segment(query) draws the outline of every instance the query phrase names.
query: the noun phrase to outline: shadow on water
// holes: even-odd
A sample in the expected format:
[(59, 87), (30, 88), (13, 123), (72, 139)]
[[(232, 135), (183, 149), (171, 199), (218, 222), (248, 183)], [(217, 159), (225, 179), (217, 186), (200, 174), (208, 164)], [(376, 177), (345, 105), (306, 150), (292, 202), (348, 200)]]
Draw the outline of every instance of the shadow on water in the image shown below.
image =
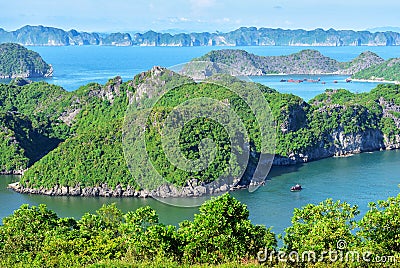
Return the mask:
[(299, 164), (288, 166), (274, 166), (272, 167), (270, 172), (267, 177), (267, 180), (270, 180), (274, 178), (274, 177), (278, 177), (283, 175), (285, 174), (289, 174), (298, 172), (304, 165), (305, 164), (301, 163)]

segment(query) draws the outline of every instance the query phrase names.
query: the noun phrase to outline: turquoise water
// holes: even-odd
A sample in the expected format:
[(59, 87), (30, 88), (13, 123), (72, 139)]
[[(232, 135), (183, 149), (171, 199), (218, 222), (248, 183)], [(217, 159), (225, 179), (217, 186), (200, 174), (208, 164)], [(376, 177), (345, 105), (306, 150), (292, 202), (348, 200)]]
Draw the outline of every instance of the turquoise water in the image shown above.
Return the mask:
[[(273, 227), (273, 232), (282, 233), (284, 229), (290, 225), (290, 221), (294, 208), (298, 208), (310, 203), (318, 203), (328, 198), (345, 201), (351, 204), (358, 204), (360, 209), (363, 213), (367, 211), (367, 206), (369, 202), (387, 198), (398, 194), (400, 181), (400, 151), (386, 151), (382, 152), (366, 153), (344, 158), (331, 158), (300, 165), (285, 167), (276, 167), (269, 173), (267, 184), (253, 193), (249, 193), (246, 189), (231, 193), (249, 207), (251, 220), (255, 223)], [(57, 212), (59, 216), (80, 218), (86, 212), (93, 212), (103, 204), (114, 203), (125, 212), (146, 205), (153, 207), (159, 214), (162, 222), (170, 224), (176, 224), (186, 219), (192, 219), (194, 214), (198, 212), (198, 208), (180, 208), (167, 205), (152, 199), (124, 198), (94, 198), (72, 197), (55, 197), (32, 195), (21, 195), (5, 188), (7, 184), (18, 178), (10, 176), (0, 176), (0, 218), (7, 216), (22, 204), (27, 203), (33, 205), (44, 203), (51, 209)], [(297, 183), (301, 183), (305, 189), (300, 192), (290, 192), (290, 187)]]
[[(125, 80), (131, 79), (138, 73), (147, 70), (156, 65), (167, 67), (187, 62), (212, 50), (221, 49), (227, 49), (227, 47), (118, 47), (96, 46), (69, 46), (65, 47), (28, 47), (41, 54), (44, 59), (54, 67), (54, 77), (45, 81), (59, 85), (70, 91), (90, 82), (104, 83), (110, 78), (119, 75)], [(285, 93), (293, 93), (307, 100), (323, 92), (327, 88), (346, 88), (354, 92), (363, 92), (368, 91), (375, 87), (377, 83), (371, 83), (353, 82), (346, 85), (344, 76), (325, 76), (321, 77), (327, 84), (302, 83), (298, 84), (292, 83), (280, 83), (281, 76), (266, 76), (264, 77), (252, 77), (252, 79)], [(235, 49), (242, 49), (258, 55), (285, 55), (297, 52), (303, 49), (316, 49), (325, 55), (340, 61), (348, 61), (356, 57), (362, 52), (368, 50), (372, 51), (386, 59), (400, 56), (400, 47), (286, 47), (278, 46), (262, 47), (258, 46), (254, 47), (235, 47)], [(316, 79), (320, 76), (304, 76), (304, 78)], [(286, 79), (291, 78), (297, 79), (298, 76), (287, 76)], [(332, 82), (338, 80), (337, 85)]]

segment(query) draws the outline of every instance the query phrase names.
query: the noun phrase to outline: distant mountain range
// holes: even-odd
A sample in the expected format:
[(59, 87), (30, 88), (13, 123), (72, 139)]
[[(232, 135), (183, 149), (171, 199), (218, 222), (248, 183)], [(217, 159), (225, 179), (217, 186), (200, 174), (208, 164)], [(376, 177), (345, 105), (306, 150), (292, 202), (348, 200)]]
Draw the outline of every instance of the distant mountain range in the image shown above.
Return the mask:
[(6, 31), (0, 28), (0, 43), (15, 42), (23, 45), (46, 46), (96, 45), (121, 46), (395, 46), (400, 45), (400, 33), (391, 31), (377, 32), (328, 29), (330, 30), (317, 29), (308, 31), (300, 29), (296, 30), (273, 29), (269, 28), (243, 27), (233, 31), (225, 33), (211, 33), (207, 32), (197, 33), (178, 33), (174, 34), (151, 31), (143, 33), (118, 33), (102, 34), (96, 33), (80, 32), (73, 30), (66, 31), (58, 28), (39, 26), (30, 26), (28, 25), (14, 31)]
[(367, 31), (374, 32), (385, 32), (390, 31), (400, 33), (400, 27), (387, 26), (385, 27), (379, 27), (366, 29)]

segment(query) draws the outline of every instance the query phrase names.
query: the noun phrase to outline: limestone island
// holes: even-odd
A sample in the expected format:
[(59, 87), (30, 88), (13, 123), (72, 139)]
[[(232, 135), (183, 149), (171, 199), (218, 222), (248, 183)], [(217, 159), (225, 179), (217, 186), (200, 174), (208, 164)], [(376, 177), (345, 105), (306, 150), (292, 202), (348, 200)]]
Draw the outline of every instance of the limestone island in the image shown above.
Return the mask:
[(51, 77), (53, 73), (53, 69), (51, 65), (45, 62), (39, 54), (20, 45), (15, 43), (5, 43), (0, 45), (0, 79), (15, 78), (36, 78)]

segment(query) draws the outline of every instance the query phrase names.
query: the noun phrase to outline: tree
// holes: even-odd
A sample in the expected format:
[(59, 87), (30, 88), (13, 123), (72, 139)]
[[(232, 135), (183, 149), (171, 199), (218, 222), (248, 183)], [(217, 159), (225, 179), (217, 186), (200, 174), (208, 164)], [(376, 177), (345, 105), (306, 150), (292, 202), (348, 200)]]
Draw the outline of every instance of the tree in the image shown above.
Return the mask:
[(361, 237), (366, 248), (375, 253), (384, 253), (385, 255), (398, 254), (400, 253), (400, 194), (395, 197), (391, 197), (386, 200), (381, 200), (376, 203), (372, 201), (369, 205), (370, 210), (366, 213), (359, 223), (360, 230), (357, 234)]
[(59, 218), (53, 211), (47, 209), (46, 205), (42, 204), (36, 207), (36, 206), (29, 207), (29, 205), (25, 204), (18, 209), (10, 216), (3, 219), (3, 225), (0, 229), (0, 258), (4, 261), (8, 260), (10, 263), (17, 264), (17, 263), (35, 259), (36, 255), (40, 253), (43, 242), (52, 230), (58, 226)]
[(182, 240), (183, 246), (183, 260), (188, 262), (197, 263), (219, 263), (233, 261), (253, 259), (257, 256), (257, 252), (265, 248), (274, 249), (277, 244), (275, 236), (271, 231), (263, 226), (253, 225), (249, 219), (249, 212), (246, 205), (242, 204), (228, 193), (205, 202), (200, 208), (200, 214), (196, 214), (193, 222), (185, 221), (181, 223), (178, 232)]
[[(330, 250), (345, 250), (358, 244), (358, 239), (352, 233), (356, 225), (354, 218), (359, 212), (357, 206), (350, 206), (348, 203), (339, 201), (333, 202), (332, 199), (328, 199), (316, 205), (309, 204), (300, 209), (295, 208), (293, 217), (291, 221), (293, 225), (286, 229), (286, 234), (284, 238), (285, 248), (288, 251), (297, 251), (300, 255), (305, 251), (313, 251), (317, 254)], [(339, 241), (344, 241), (341, 245)]]

